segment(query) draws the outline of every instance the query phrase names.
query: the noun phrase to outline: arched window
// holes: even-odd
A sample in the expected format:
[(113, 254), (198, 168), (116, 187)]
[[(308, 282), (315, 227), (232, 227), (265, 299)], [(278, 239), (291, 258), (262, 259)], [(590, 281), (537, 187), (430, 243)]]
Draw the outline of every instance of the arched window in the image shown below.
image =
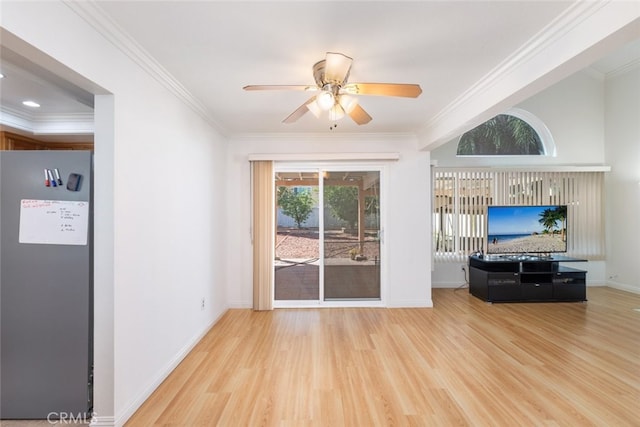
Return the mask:
[(555, 156), (555, 145), (549, 131), (542, 121), (527, 111), (518, 109), (511, 109), (504, 113), (496, 116), (462, 135), (458, 143), (457, 156)]

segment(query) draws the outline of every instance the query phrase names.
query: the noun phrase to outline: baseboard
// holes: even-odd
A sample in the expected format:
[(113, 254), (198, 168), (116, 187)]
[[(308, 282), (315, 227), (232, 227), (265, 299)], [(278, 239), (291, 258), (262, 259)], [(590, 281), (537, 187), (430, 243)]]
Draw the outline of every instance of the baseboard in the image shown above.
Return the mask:
[(89, 425), (89, 427), (115, 427), (115, 417), (109, 416), (102, 417), (98, 416), (93, 416), (91, 421)]
[(640, 294), (640, 288), (626, 284), (621, 283), (609, 280), (608, 282), (607, 280), (606, 286), (616, 289), (625, 291), (637, 294)]
[(122, 427), (128, 420), (140, 407), (193, 349), (206, 335), (210, 330), (221, 318), (228, 310), (228, 307), (221, 311), (220, 315), (217, 317), (201, 331), (194, 336), (158, 374), (154, 380), (141, 392), (139, 396), (135, 399), (119, 414), (115, 418), (115, 427)]
[(464, 282), (458, 282), (460, 281), (456, 282), (446, 282), (432, 283), (432, 289), (440, 288), (444, 288), (448, 289), (453, 288), (464, 288), (468, 287), (468, 284)]
[(253, 304), (252, 302), (240, 301), (234, 301), (230, 302), (229, 307), (231, 309), (249, 309), (253, 308)]
[(424, 300), (408, 300), (388, 301), (386, 307), (389, 308), (433, 308), (433, 303), (431, 298)]

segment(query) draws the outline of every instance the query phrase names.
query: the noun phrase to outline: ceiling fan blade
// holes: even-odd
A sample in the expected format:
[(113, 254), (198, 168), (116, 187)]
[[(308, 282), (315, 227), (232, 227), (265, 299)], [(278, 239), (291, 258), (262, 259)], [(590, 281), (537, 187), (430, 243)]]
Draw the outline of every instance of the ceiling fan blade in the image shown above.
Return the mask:
[(352, 62), (352, 58), (349, 57), (340, 53), (327, 52), (325, 62), (324, 81), (328, 83), (334, 83), (341, 84), (346, 81), (349, 74)]
[(266, 90), (290, 90), (311, 91), (317, 91), (318, 87), (314, 85), (248, 85), (242, 88), (247, 91)]
[(404, 97), (417, 98), (422, 92), (420, 86), (416, 84), (377, 83), (349, 83), (342, 88), (341, 92), (350, 94), (359, 95), (395, 96), (400, 97)]
[(368, 123), (373, 119), (360, 105), (356, 105), (348, 114), (358, 125), (363, 125)]
[(296, 110), (283, 120), (283, 124), (284, 123), (288, 124), (293, 123), (299, 119), (301, 117), (308, 111), (307, 105), (310, 104), (315, 101), (315, 96), (313, 96), (303, 104), (299, 107)]

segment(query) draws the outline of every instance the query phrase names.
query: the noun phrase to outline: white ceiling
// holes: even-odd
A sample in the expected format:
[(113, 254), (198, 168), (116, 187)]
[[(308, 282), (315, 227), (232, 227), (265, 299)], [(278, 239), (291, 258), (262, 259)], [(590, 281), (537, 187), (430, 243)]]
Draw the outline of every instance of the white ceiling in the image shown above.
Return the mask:
[[(48, 70), (37, 65), (3, 46), (0, 46), (0, 71), (4, 76), (0, 81), (0, 128), (50, 141), (84, 142), (93, 140), (93, 94), (84, 91)], [(29, 100), (39, 103), (41, 107), (35, 108), (24, 106), (21, 102)]]
[[(374, 118), (368, 125), (358, 126), (347, 117), (339, 122), (334, 132), (400, 133), (419, 132), (427, 122), (464, 94), (512, 54), (543, 35), (551, 23), (574, 3), (567, 1), (433, 1), (390, 2), (368, 1), (229, 2), (215, 1), (99, 1), (92, 3), (91, 13), (118, 35), (125, 48), (143, 53), (142, 61), (159, 66), (186, 91), (203, 114), (225, 134), (327, 132), (331, 123), (307, 114), (294, 124), (283, 124), (282, 120), (310, 97), (309, 93), (280, 91), (246, 92), (241, 88), (248, 84), (310, 84), (314, 82), (311, 67), (329, 51), (345, 53), (354, 59), (349, 82), (418, 83), (424, 92), (418, 99), (360, 96), (360, 105)], [(42, 72), (19, 72), (21, 66), (30, 69), (4, 48), (2, 52), (2, 69), (7, 78), (0, 80), (0, 102), (5, 118), (8, 111), (40, 125), (38, 132), (46, 133), (47, 116), (67, 117), (80, 123), (92, 109), (85, 95), (59, 83), (50, 85)], [(592, 69), (604, 74), (637, 61), (640, 56), (640, 42), (594, 65)], [(25, 96), (41, 101), (42, 106), (36, 113), (19, 104)]]

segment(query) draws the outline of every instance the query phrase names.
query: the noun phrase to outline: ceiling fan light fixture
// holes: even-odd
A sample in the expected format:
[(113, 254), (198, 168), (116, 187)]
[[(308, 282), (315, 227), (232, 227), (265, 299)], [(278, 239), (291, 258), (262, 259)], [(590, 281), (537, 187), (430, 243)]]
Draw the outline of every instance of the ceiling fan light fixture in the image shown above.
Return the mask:
[(353, 110), (358, 104), (358, 100), (355, 97), (347, 95), (341, 95), (338, 101), (340, 105), (346, 114), (350, 114)]
[(340, 84), (347, 80), (350, 70), (352, 62), (352, 58), (340, 53), (328, 52), (327, 51), (324, 76), (324, 80), (329, 83)]
[(358, 125), (368, 124), (373, 119), (359, 104), (356, 95), (367, 95), (393, 97), (416, 98), (423, 92), (418, 84), (392, 83), (348, 83), (352, 62), (352, 58), (338, 52), (327, 52), (325, 58), (315, 63), (312, 68), (315, 85), (247, 85), (242, 88), (247, 91), (266, 90), (284, 90), (317, 91), (316, 95), (311, 97), (282, 121), (287, 124), (294, 123), (308, 111), (312, 112), (317, 119), (327, 115), (334, 123), (329, 129), (335, 128), (336, 121), (347, 115)]
[(342, 119), (345, 115), (345, 111), (340, 104), (336, 103), (329, 111), (329, 120), (332, 121), (336, 121)]
[(333, 94), (330, 90), (321, 90), (323, 91), (316, 96), (316, 102), (319, 108), (324, 111), (328, 111), (334, 106), (335, 102), (335, 98)]
[(317, 99), (316, 100), (310, 103), (306, 104), (307, 109), (317, 118), (321, 118), (320, 117), (323, 112), (323, 111), (318, 104)]

